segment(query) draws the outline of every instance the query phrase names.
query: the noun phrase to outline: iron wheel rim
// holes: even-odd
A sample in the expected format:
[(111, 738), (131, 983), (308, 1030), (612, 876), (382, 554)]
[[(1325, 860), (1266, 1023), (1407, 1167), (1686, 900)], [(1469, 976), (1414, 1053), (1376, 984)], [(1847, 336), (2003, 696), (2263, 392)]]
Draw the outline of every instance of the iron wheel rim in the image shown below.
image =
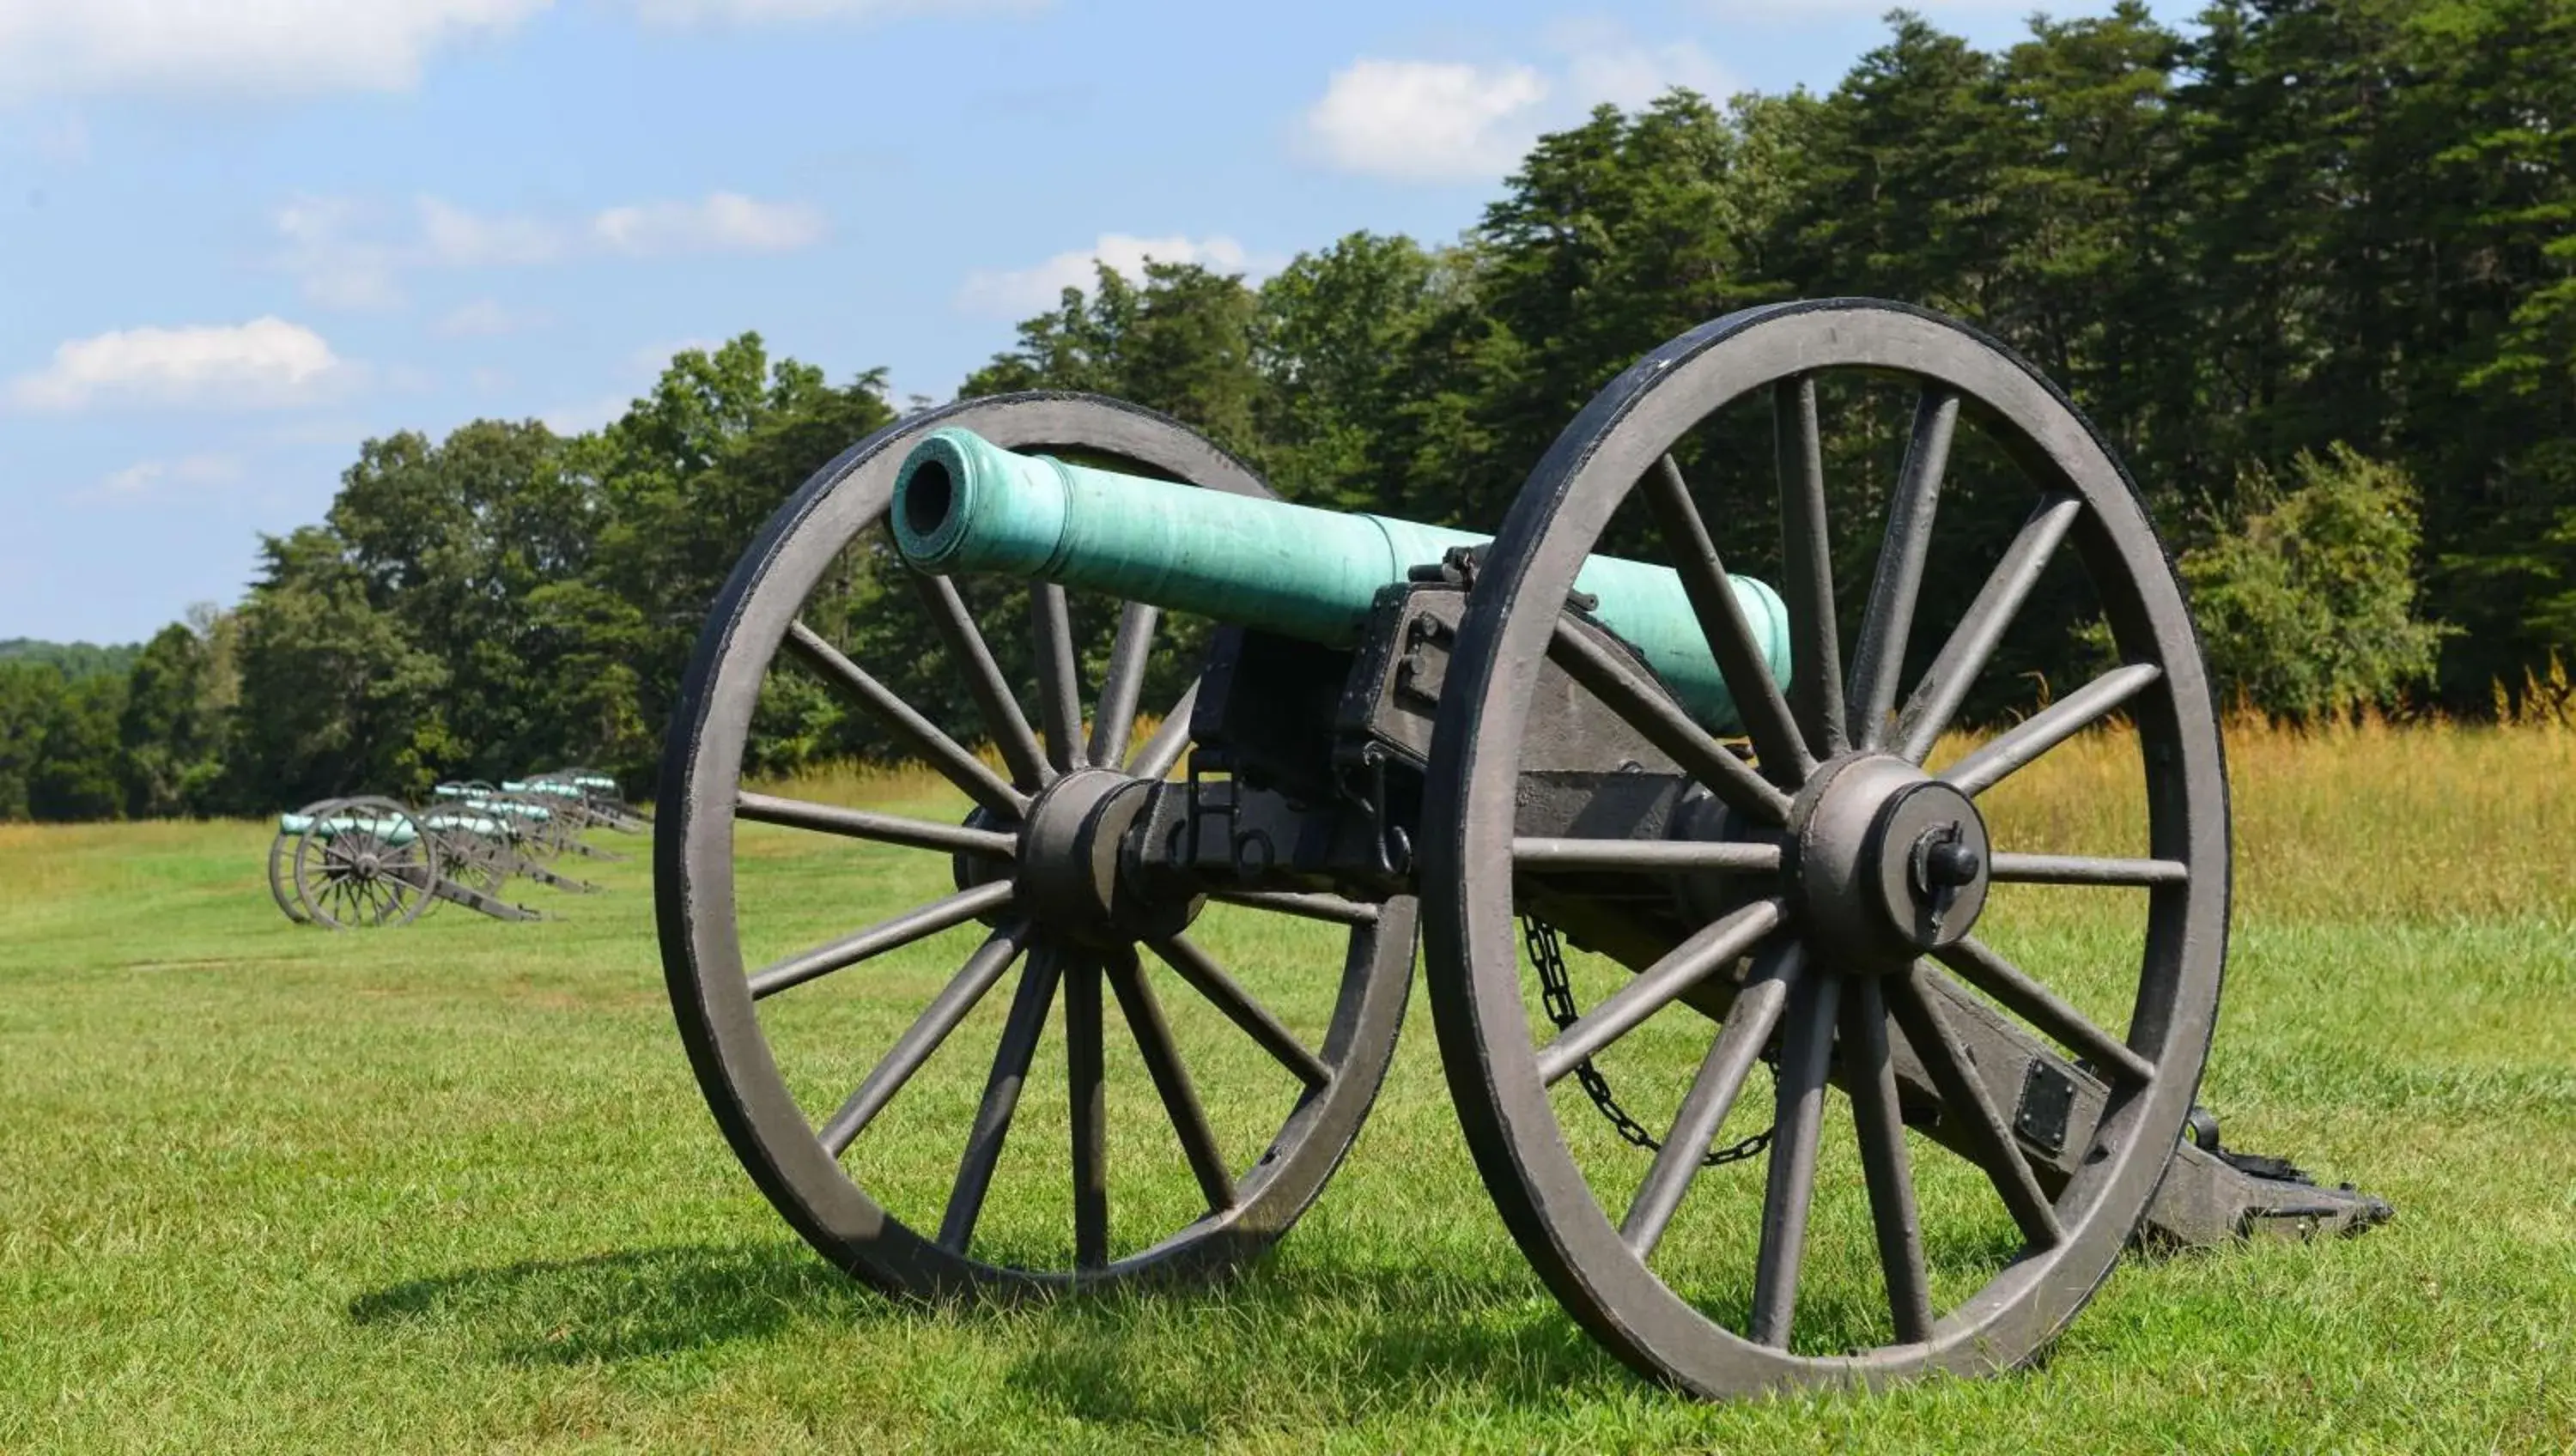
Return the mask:
[(692, 1067), (722, 1132), (755, 1183), (793, 1228), (835, 1265), (890, 1294), (915, 1297), (1022, 1296), (1129, 1279), (1200, 1279), (1224, 1274), (1279, 1239), (1319, 1194), (1356, 1136), (1391, 1059), (1409, 985), (1414, 923), (1411, 899), (1391, 900), (1350, 936), (1323, 1058), (1335, 1068), (1328, 1090), (1301, 1098), (1264, 1153), (1243, 1166), (1238, 1201), (1125, 1256), (1074, 1270), (985, 1263), (906, 1223), (848, 1176), (790, 1092), (762, 1031), (740, 944), (731, 850), (751, 709), (798, 613), (833, 558), (884, 519), (900, 460), (919, 436), (946, 426), (973, 429), (1006, 448), (1081, 450), (1126, 461), (1208, 488), (1269, 495), (1247, 468), (1180, 424), (1127, 404), (1082, 394), (1039, 393), (964, 401), (887, 425), (817, 472), (765, 525), (712, 607), (672, 717), (653, 824), (657, 915), (668, 989)]
[[(1427, 979), (1448, 1082), (1482, 1175), (1519, 1245), (1571, 1314), (1629, 1364), (1654, 1378), (1712, 1398), (1823, 1384), (1875, 1383), (1932, 1370), (1979, 1374), (2032, 1359), (2090, 1298), (2144, 1214), (2187, 1117), (2213, 1028), (2224, 960), (2229, 886), (2224, 763), (2213, 704), (2183, 598), (2131, 480), (2072, 403), (2016, 356), (1968, 328), (1918, 309), (1864, 300), (1830, 300), (1742, 311), (1680, 336), (1613, 381), (1557, 440), (1515, 503), (1471, 594), (1440, 715), (1425, 813), (1424, 914)], [(2189, 882), (2153, 890), (2140, 981), (2163, 984), (2130, 1033), (2158, 1047), (2153, 1081), (2113, 1105), (2111, 1154), (2078, 1172), (2054, 1201), (2068, 1228), (2057, 1248), (2022, 1255), (1935, 1323), (1930, 1340), (1839, 1356), (1798, 1354), (1747, 1339), (1666, 1285), (1624, 1241), (1565, 1141), (1541, 1080), (1530, 1021), (1523, 1007), (1508, 856), (1499, 875), (1486, 845), (1509, 838), (1526, 681), (1508, 665), (1543, 659), (1577, 568), (1617, 506), (1691, 427), (1764, 385), (1844, 368), (1910, 376), (1954, 389), (1970, 407), (2022, 436), (2026, 465), (2084, 502), (2076, 543), (2112, 617), (2125, 661), (2143, 646), (2162, 671), (2160, 695), (2140, 702), (2141, 753), (2172, 753), (2175, 771), (2148, 793), (2154, 852), (2187, 862)]]

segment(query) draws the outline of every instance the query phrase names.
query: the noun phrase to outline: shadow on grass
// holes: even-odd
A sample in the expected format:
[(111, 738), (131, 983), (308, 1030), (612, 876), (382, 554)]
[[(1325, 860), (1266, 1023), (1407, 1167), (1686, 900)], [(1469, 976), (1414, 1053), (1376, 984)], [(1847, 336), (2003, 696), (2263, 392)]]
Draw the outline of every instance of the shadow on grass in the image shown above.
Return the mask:
[[(1353, 1421), (1392, 1410), (1561, 1408), (1569, 1401), (1647, 1396), (1649, 1387), (1585, 1334), (1530, 1273), (1353, 1260), (1332, 1249), (1304, 1249), (1216, 1285), (1131, 1287), (1016, 1305), (929, 1305), (886, 1298), (842, 1274), (797, 1242), (685, 1245), (567, 1260), (526, 1261), (403, 1282), (353, 1299), (347, 1313), (357, 1326), (454, 1339), (482, 1357), (519, 1365), (625, 1364), (735, 1344), (777, 1341), (924, 1347), (924, 1359), (971, 1358), (960, 1346), (996, 1354), (1007, 1386), (1036, 1407), (1082, 1420), (1164, 1434), (1205, 1435), (1278, 1419)], [(1818, 1292), (1803, 1314), (1823, 1330), (1859, 1333), (1885, 1319), (1873, 1291)], [(1711, 1304), (1721, 1320), (1742, 1311)]]
[(520, 1365), (620, 1364), (738, 1343), (810, 1337), (902, 1340), (938, 1329), (1009, 1349), (1008, 1382), (1037, 1403), (1087, 1420), (1198, 1431), (1265, 1404), (1265, 1381), (1293, 1382), (1299, 1403), (1312, 1403), (1318, 1383), (1344, 1388), (1334, 1399), (1358, 1408), (1403, 1407), (1465, 1392), (1479, 1403), (1560, 1402), (1568, 1389), (1632, 1379), (1556, 1308), (1534, 1277), (1484, 1278), (1443, 1270), (1351, 1266), (1312, 1256), (1264, 1267), (1211, 1287), (1119, 1289), (1021, 1305), (924, 1305), (887, 1298), (848, 1278), (798, 1243), (676, 1246), (564, 1260), (524, 1261), (406, 1281), (355, 1297), (346, 1312), (358, 1327), (453, 1338), (488, 1359)]
[(348, 1305), (349, 1318), (359, 1326), (413, 1328), (459, 1334), (504, 1362), (558, 1364), (631, 1361), (732, 1342), (769, 1338), (797, 1320), (823, 1316), (851, 1323), (902, 1317), (904, 1312), (817, 1259), (802, 1244), (677, 1246), (567, 1260), (525, 1261), (404, 1282), (359, 1296)]

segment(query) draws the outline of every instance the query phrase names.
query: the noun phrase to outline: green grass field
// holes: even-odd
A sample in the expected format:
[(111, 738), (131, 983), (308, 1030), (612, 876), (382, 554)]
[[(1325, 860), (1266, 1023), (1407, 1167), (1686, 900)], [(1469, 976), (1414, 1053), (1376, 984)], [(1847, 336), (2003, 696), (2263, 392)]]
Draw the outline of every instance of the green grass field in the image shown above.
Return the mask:
[[(559, 920), (514, 927), (447, 910), (404, 931), (331, 935), (287, 924), (261, 883), (266, 831), (249, 823), (0, 829), (0, 1451), (551, 1448), (805, 1450), (1443, 1449), (2528, 1451), (2576, 1448), (2576, 734), (2374, 727), (2309, 738), (2249, 732), (2234, 744), (2241, 899), (2226, 1010), (2204, 1093), (2238, 1142), (2389, 1197), (2399, 1219), (2355, 1240), (2129, 1258), (2041, 1368), (2001, 1378), (1712, 1408), (1646, 1386), (1587, 1342), (1528, 1273), (1488, 1205), (1453, 1123), (1420, 998), (1377, 1116), (1315, 1211), (1249, 1278), (1205, 1293), (1088, 1297), (1013, 1311), (902, 1308), (846, 1281), (795, 1240), (741, 1174), (704, 1111), (663, 1004), (643, 840), (593, 836), (637, 858), (591, 870), (610, 892), (578, 900), (524, 888)], [(858, 926), (938, 887), (918, 857), (756, 827), (745, 834), (746, 896), (774, 950)], [(803, 990), (778, 1024), (817, 1100), (833, 1099), (963, 952), (951, 937)], [(996, 996), (851, 1159), (908, 1209), (941, 1194), (1002, 1003)], [(1061, 1184), (1061, 1073), (1033, 1081), (984, 1238), (1038, 1256), (1068, 1241)], [(1117, 1237), (1131, 1247), (1189, 1212), (1190, 1180), (1113, 1034)], [(1997, 811), (2014, 847), (2086, 842), (2135, 800), (2115, 743), (2061, 755)], [(1328, 939), (1211, 923), (1209, 941), (1294, 1020), (1323, 1015)], [(2074, 981), (2129, 931), (2094, 890), (2027, 905), (2018, 951)], [(1833, 1250), (1864, 1226), (1827, 1194), (1808, 1291), (1825, 1339), (1871, 1336), (1874, 1269)], [(1708, 1173), (1674, 1236), (1714, 1266), (1743, 1260), (1759, 1167)], [(1202, 1081), (1221, 1084), (1245, 1054), (1165, 990)], [(1942, 1279), (1974, 1284), (1993, 1249), (1971, 1226), (1931, 1246)], [(1219, 1115), (1228, 1148), (1246, 1149), (1268, 1107), (1253, 1099)], [(1669, 1099), (1642, 1070), (1622, 1087)]]

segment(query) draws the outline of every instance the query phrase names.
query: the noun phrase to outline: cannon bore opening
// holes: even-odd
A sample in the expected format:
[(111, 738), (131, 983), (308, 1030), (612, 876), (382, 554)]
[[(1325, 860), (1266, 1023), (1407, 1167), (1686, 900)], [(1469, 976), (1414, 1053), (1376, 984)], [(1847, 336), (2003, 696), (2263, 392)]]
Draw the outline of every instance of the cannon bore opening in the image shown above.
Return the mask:
[(955, 481), (946, 463), (934, 457), (916, 459), (907, 477), (901, 495), (901, 506), (907, 530), (919, 539), (930, 539), (944, 527), (955, 502)]

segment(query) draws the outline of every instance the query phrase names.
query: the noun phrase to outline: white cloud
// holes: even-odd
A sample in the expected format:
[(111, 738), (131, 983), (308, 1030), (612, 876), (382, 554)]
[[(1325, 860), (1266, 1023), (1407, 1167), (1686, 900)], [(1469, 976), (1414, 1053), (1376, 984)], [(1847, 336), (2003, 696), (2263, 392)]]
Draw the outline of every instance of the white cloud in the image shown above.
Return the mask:
[[(1677, 85), (1720, 100), (1743, 88), (1738, 78), (1697, 42), (1642, 43), (1615, 20), (1595, 20), (1554, 26), (1547, 41), (1554, 58), (1547, 68), (1527, 64), (1361, 58), (1330, 77), (1324, 94), (1301, 119), (1300, 148), (1336, 170), (1405, 181), (1452, 182), (1492, 179), (1513, 169), (1541, 133), (1578, 122), (1586, 109), (1605, 102), (1627, 109), (1641, 108)], [(1747, 4), (1791, 3), (1787, 0), (1735, 0)]]
[[(557, 0), (0, 0), (0, 97), (115, 90), (268, 98), (354, 91), (402, 91), (415, 87), (432, 57), (466, 44), (501, 37), (556, 5)], [(648, 22), (753, 24), (945, 13), (1027, 12), (1045, 8), (1049, 0), (625, 0), (623, 7)]]
[[(480, 213), (433, 195), (414, 198), (408, 227), (390, 226), (383, 210), (351, 199), (303, 197), (281, 208), (273, 221), (284, 244), (277, 265), (300, 278), (306, 298), (332, 309), (382, 309), (403, 303), (402, 275), (422, 269), (481, 269), (535, 266), (609, 254), (641, 256), (792, 251), (818, 243), (826, 231), (821, 212), (807, 204), (766, 202), (721, 190), (697, 202), (659, 201), (606, 208), (584, 219)], [(480, 314), (453, 314), (438, 329), (451, 334), (508, 332), (530, 320), (503, 327), (487, 303)]]
[[(1883, 0), (1701, 0), (1697, 8), (1721, 21), (1787, 21), (1833, 17), (1878, 19), (1895, 7)], [(2036, 8), (2027, 0), (1918, 0), (1903, 7), (1938, 22), (1945, 16), (2009, 14), (2019, 18)]]
[(497, 337), (525, 331), (546, 322), (542, 315), (513, 310), (495, 300), (486, 298), (468, 303), (448, 312), (431, 325), (431, 332), (442, 337)]
[(1566, 62), (1568, 96), (1586, 107), (1606, 102), (1627, 110), (1642, 108), (1678, 85), (1720, 102), (1744, 88), (1742, 83), (1695, 42), (1685, 41), (1652, 46), (1616, 39), (1571, 50)]
[(1452, 181), (1489, 177), (1507, 169), (1538, 129), (1538, 110), (1550, 93), (1549, 82), (1528, 65), (1480, 66), (1462, 62), (1410, 61), (1362, 58), (1337, 73), (1302, 122), (1305, 138), (1327, 163), (1346, 171), (1415, 181)]
[(1020, 316), (1054, 306), (1065, 287), (1088, 289), (1096, 279), (1095, 264), (1104, 264), (1131, 279), (1142, 279), (1145, 261), (1199, 265), (1221, 272), (1261, 276), (1277, 269), (1277, 259), (1252, 257), (1237, 240), (1220, 234), (1198, 239), (1177, 235), (1151, 238), (1114, 233), (1101, 235), (1091, 248), (1066, 251), (1026, 269), (971, 272), (959, 291), (957, 303), (970, 311), (997, 316)]
[(124, 89), (261, 95), (409, 89), (432, 53), (475, 36), (503, 33), (549, 5), (552, 0), (0, 0), (0, 94)]
[(665, 202), (616, 207), (600, 212), (591, 220), (590, 233), (599, 244), (615, 252), (638, 255), (722, 252), (768, 253), (798, 250), (822, 240), (827, 225), (819, 210), (809, 205), (764, 203), (737, 193), (719, 191), (698, 202)]
[(238, 458), (203, 452), (174, 459), (147, 459), (107, 475), (92, 487), (78, 493), (76, 498), (110, 502), (128, 502), (172, 498), (191, 490), (232, 484), (243, 478), (244, 470)]
[(630, 0), (633, 9), (647, 21), (668, 24), (715, 22), (751, 23), (832, 19), (870, 19), (930, 13), (979, 13), (1001, 11), (1032, 11), (1045, 8), (1049, 0)]
[(299, 198), (279, 210), (274, 223), (286, 245), (279, 263), (301, 279), (304, 295), (313, 302), (337, 309), (379, 309), (397, 306), (403, 299), (395, 274), (401, 262), (392, 248), (350, 237), (351, 224), (359, 219), (360, 208), (344, 199)]
[(686, 337), (663, 342), (646, 344), (631, 351), (624, 361), (626, 372), (657, 381), (681, 353), (693, 351), (711, 353), (722, 346), (722, 340), (697, 337)]
[(45, 369), (18, 377), (9, 384), (8, 399), (23, 410), (70, 411), (101, 403), (257, 408), (294, 406), (325, 398), (355, 382), (358, 367), (338, 358), (324, 339), (310, 329), (270, 316), (239, 325), (125, 329), (62, 343)]
[(634, 396), (621, 394), (606, 396), (556, 407), (540, 415), (540, 422), (557, 435), (572, 436), (603, 428), (626, 413), (634, 402)]
[(550, 262), (562, 257), (568, 248), (562, 228), (530, 218), (478, 215), (434, 197), (422, 196), (416, 202), (420, 234), (420, 250), (427, 262), (448, 267), (520, 266)]

